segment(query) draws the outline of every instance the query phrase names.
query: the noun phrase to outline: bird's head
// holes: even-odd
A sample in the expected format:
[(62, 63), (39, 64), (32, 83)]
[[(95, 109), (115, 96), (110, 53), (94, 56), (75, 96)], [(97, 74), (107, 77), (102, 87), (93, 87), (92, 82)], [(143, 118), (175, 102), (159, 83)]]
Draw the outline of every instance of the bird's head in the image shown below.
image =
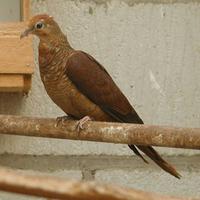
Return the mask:
[(23, 32), (22, 32), (20, 37), (21, 39), (29, 35), (30, 34), (36, 35), (37, 36), (41, 39), (45, 38), (49, 38), (55, 35), (56, 36), (60, 36), (58, 35), (62, 34), (62, 33), (58, 25), (51, 16), (44, 14), (40, 14), (42, 15), (37, 15), (33, 17), (28, 21), (28, 25), (27, 29)]

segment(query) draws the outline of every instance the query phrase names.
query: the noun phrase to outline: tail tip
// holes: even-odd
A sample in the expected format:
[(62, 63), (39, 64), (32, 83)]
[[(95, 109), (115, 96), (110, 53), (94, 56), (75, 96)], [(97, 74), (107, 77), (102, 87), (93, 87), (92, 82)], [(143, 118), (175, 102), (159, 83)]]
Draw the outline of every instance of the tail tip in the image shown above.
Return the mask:
[(180, 180), (182, 176), (182, 175), (177, 172), (174, 174), (173, 174), (176, 178)]

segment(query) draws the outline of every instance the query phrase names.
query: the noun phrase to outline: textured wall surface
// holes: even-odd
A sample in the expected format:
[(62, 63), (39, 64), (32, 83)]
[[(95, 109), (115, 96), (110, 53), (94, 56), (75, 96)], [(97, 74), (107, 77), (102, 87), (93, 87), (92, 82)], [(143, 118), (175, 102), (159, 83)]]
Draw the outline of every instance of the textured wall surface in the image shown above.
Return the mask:
[[(53, 16), (67, 35), (69, 40), (74, 48), (83, 50), (91, 54), (99, 60), (106, 68), (134, 106), (145, 123), (152, 124), (169, 125), (191, 127), (200, 127), (200, 36), (200, 1), (168, 0), (148, 0), (144, 1), (132, 0), (86, 0), (82, 1), (76, 0), (32, 0), (32, 13), (47, 13)], [(183, 177), (179, 182), (152, 164), (146, 165), (133, 155), (126, 145), (118, 145), (82, 142), (29, 138), (9, 136), (0, 136), (0, 163), (13, 168), (65, 176), (72, 178), (88, 180), (95, 179), (99, 181), (111, 182), (150, 191), (181, 196), (200, 196), (199, 186), (200, 182), (200, 155), (198, 151), (171, 149), (159, 149), (162, 154), (169, 157), (168, 159), (177, 166)], [(45, 92), (39, 76), (38, 67), (36, 66), (31, 93), (27, 98), (14, 94), (0, 94), (0, 113), (22, 115), (46, 117), (55, 117), (63, 115), (62, 111), (54, 105)], [(13, 197), (2, 193), (2, 199), (12, 199)], [(37, 40), (35, 46), (35, 60), (37, 65)]]
[(8, 0), (6, 1), (0, 0), (0, 22), (19, 21), (20, 21), (21, 17), (20, 16), (20, 0)]

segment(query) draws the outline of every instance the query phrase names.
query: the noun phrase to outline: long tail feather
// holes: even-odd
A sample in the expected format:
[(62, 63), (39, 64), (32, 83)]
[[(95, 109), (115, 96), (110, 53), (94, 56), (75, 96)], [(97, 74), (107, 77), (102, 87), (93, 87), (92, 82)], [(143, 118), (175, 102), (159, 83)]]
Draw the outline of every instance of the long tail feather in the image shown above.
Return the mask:
[(143, 146), (137, 145), (138, 148), (149, 157), (159, 166), (164, 170), (177, 178), (180, 179), (181, 175), (177, 172), (175, 168), (164, 160), (151, 146)]
[(148, 162), (140, 153), (134, 145), (128, 145), (131, 150), (138, 156), (146, 163), (148, 164)]
[[(144, 157), (142, 156), (138, 150), (139, 149), (149, 157), (159, 166), (164, 170), (170, 174), (174, 176), (179, 179), (180, 179), (181, 176), (172, 165), (166, 162), (153, 148), (154, 147), (149, 146), (137, 145), (138, 146), (132, 145), (128, 145), (133, 151), (136, 155), (143, 159), (144, 162), (147, 163), (148, 163)], [(131, 113), (127, 116), (120, 121), (122, 121), (128, 123), (134, 123), (143, 124), (143, 122), (142, 120), (135, 111), (134, 108)]]

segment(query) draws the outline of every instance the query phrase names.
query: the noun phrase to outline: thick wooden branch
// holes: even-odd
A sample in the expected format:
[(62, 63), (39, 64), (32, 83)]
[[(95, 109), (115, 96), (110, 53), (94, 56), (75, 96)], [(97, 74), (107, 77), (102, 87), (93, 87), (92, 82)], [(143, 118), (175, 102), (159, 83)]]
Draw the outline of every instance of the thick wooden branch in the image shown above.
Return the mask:
[[(124, 189), (120, 187), (105, 185), (100, 185), (93, 182), (64, 181), (60, 179), (54, 178), (37, 176), (23, 175), (10, 170), (2, 169), (1, 167), (0, 172), (0, 190), (22, 194), (33, 195), (33, 196), (44, 197), (55, 199), (80, 200), (148, 200), (182, 200), (179, 198), (166, 197), (136, 190), (128, 189)], [(193, 200), (188, 198), (187, 200)]]
[(13, 116), (0, 115), (0, 134), (7, 134), (28, 136), (43, 137), (56, 138), (78, 140), (84, 140), (101, 142), (116, 143), (128, 144), (147, 145), (167, 147), (185, 148), (196, 149), (200, 149), (200, 128), (186, 128), (166, 127), (162, 126), (142, 125), (119, 123), (90, 122), (87, 123), (84, 130), (82, 130), (78, 133), (76, 129), (76, 121), (72, 121), (68, 120), (56, 127), (56, 120), (54, 119), (30, 118), (32, 117)]

